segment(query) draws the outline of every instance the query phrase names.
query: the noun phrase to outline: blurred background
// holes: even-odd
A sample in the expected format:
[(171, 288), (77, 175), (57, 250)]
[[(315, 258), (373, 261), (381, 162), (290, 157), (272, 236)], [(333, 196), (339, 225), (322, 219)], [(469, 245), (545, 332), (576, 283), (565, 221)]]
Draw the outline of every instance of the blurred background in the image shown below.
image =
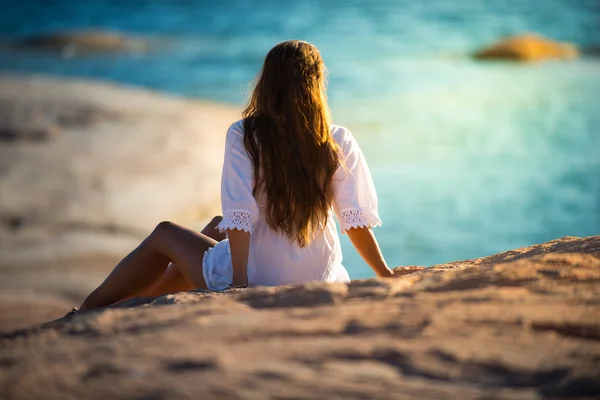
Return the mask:
[[(600, 59), (593, 54), (600, 42), (600, 3), (596, 0), (513, 0), (509, 1), (459, 0), (322, 0), (225, 0), (215, 1), (193, 0), (100, 0), (4, 1), (0, 15), (0, 72), (85, 78), (143, 87), (173, 95), (197, 98), (242, 109), (266, 52), (280, 40), (301, 39), (314, 43), (321, 51), (329, 71), (329, 97), (335, 123), (348, 127), (355, 135), (368, 159), (378, 192), (383, 226), (375, 231), (390, 265), (427, 265), (483, 256), (568, 235), (583, 236), (600, 234)], [(475, 60), (471, 55), (507, 36), (533, 33), (580, 48), (577, 58), (544, 60), (532, 63)], [(68, 44), (52, 52), (31, 37), (89, 29), (113, 33), (144, 45), (121, 51), (83, 51)], [(344, 263), (353, 279), (374, 276), (343, 236)], [(188, 193), (191, 182), (176, 180), (168, 189)], [(0, 146), (14, 146), (5, 140)]]

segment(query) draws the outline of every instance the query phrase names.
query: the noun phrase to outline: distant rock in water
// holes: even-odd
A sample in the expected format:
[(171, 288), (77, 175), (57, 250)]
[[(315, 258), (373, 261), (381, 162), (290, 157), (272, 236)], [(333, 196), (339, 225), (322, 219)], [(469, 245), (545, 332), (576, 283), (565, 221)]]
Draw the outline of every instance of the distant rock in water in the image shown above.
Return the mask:
[(570, 59), (577, 58), (579, 54), (577, 47), (572, 44), (553, 41), (533, 34), (522, 35), (509, 37), (502, 39), (498, 42), (475, 53), (474, 58), (484, 60), (504, 60), (522, 62), (533, 62), (551, 59)]
[(128, 37), (118, 33), (114, 32), (98, 30), (82, 30), (80, 31), (73, 31), (46, 33), (31, 36), (20, 39), (13, 43), (13, 47), (24, 49), (34, 49), (59, 52), (66, 56), (72, 56), (78, 53), (101, 53), (112, 52), (143, 51), (147, 49), (148, 43), (142, 40)]

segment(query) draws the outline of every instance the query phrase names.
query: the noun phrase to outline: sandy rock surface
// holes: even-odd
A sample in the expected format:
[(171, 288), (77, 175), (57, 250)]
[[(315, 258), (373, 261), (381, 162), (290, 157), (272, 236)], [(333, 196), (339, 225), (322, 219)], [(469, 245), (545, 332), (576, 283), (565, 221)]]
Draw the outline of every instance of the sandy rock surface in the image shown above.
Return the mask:
[(570, 237), (489, 257), (446, 264), (384, 280), (361, 280), (348, 284), (309, 284), (295, 287), (259, 288), (218, 293), (186, 292), (149, 299), (135, 299), (119, 307), (83, 313), (28, 330), (5, 334), (0, 343), (0, 399), (114, 398), (119, 399), (361, 399), (422, 398), (491, 399), (592, 398), (600, 393), (600, 236), (582, 238)]
[(147, 234), (160, 220), (172, 220), (185, 224), (194, 224), (219, 212), (220, 178), (227, 126), (239, 118), (239, 110), (227, 106), (168, 96), (145, 90), (95, 82), (32, 76), (0, 75), (0, 225), (0, 270), (32, 268), (50, 263), (75, 266), (81, 260), (102, 256), (121, 256)]
[(201, 228), (203, 221), (220, 212), (220, 179), (226, 128), (239, 117), (239, 111), (228, 106), (173, 97), (145, 90), (106, 83), (35, 76), (0, 75), (0, 299), (11, 299), (0, 306), (0, 330), (8, 330), (59, 317), (68, 309), (77, 304), (104, 279), (120, 259), (130, 251), (162, 220), (171, 220), (195, 228)]
[(568, 43), (563, 43), (544, 38), (534, 34), (526, 34), (517, 36), (507, 37), (475, 53), (474, 57), (478, 59), (487, 60), (502, 60), (532, 62), (550, 59), (572, 59), (578, 57), (578, 50), (575, 45)]
[(11, 289), (0, 291), (0, 332), (6, 332), (19, 328), (29, 327), (41, 321), (51, 320), (65, 315), (65, 311), (71, 310), (72, 304), (63, 297), (42, 291), (12, 290)]

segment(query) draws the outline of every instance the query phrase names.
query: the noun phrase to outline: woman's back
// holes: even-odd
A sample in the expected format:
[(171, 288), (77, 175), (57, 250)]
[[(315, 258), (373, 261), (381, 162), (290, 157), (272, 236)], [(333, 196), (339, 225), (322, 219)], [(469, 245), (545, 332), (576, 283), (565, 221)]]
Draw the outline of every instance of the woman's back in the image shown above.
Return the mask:
[(204, 259), (205, 279), (209, 288), (223, 288), (232, 283), (244, 282), (253, 285), (283, 285), (316, 280), (329, 282), (350, 280), (342, 264), (342, 256), (334, 219), (336, 213), (343, 231), (350, 228), (350, 239), (368, 264), (381, 276), (393, 275), (384, 260), (370, 227), (380, 224), (377, 212), (377, 198), (369, 171), (362, 152), (348, 130), (332, 125), (326, 95), (326, 69), (318, 49), (309, 43), (301, 41), (290, 41), (277, 44), (267, 55), (249, 103), (242, 115), (243, 119), (232, 125), (228, 131), (222, 181), (222, 201), (223, 217), (219, 230), (227, 232), (229, 243), (215, 246)]
[(343, 127), (331, 125), (331, 135), (339, 150), (340, 161), (333, 177), (333, 197), (328, 209), (326, 224), (313, 232), (312, 239), (307, 245), (301, 246), (286, 235), (271, 228), (267, 222), (265, 212), (268, 200), (263, 189), (252, 194), (255, 186), (254, 171), (251, 158), (244, 146), (244, 123), (241, 119), (228, 129), (222, 183), (222, 195), (223, 221), (218, 225), (221, 230), (235, 229), (251, 232), (250, 246), (247, 269), (249, 285), (267, 286), (298, 283), (317, 280), (329, 282), (350, 280), (342, 262), (342, 255), (334, 218), (337, 215), (343, 233), (347, 229), (361, 227), (371, 227), (381, 224), (377, 212), (377, 197), (365, 158), (351, 133)]

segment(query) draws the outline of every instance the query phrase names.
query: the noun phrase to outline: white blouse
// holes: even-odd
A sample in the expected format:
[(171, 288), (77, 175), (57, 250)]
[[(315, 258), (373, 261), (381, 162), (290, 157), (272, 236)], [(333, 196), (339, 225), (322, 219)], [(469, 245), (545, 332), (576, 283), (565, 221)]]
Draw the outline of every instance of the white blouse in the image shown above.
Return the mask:
[(342, 253), (334, 219), (334, 213), (339, 221), (342, 233), (353, 227), (373, 227), (381, 224), (377, 211), (378, 203), (376, 192), (364, 155), (350, 131), (340, 126), (332, 125), (331, 129), (333, 137), (339, 146), (345, 165), (340, 165), (333, 176), (334, 192), (334, 201), (329, 213), (326, 227), (322, 233), (318, 233), (310, 244), (302, 248), (285, 236), (270, 229), (262, 212), (266, 206), (266, 195), (258, 194), (256, 199), (252, 194), (254, 183), (253, 164), (244, 147), (243, 138), (244, 132), (243, 119), (231, 125), (227, 132), (221, 195), (223, 219), (218, 226), (219, 230), (236, 229), (251, 232), (248, 266), (248, 282), (250, 286), (273, 286), (302, 283), (312, 281), (349, 281), (348, 273), (342, 264)]

